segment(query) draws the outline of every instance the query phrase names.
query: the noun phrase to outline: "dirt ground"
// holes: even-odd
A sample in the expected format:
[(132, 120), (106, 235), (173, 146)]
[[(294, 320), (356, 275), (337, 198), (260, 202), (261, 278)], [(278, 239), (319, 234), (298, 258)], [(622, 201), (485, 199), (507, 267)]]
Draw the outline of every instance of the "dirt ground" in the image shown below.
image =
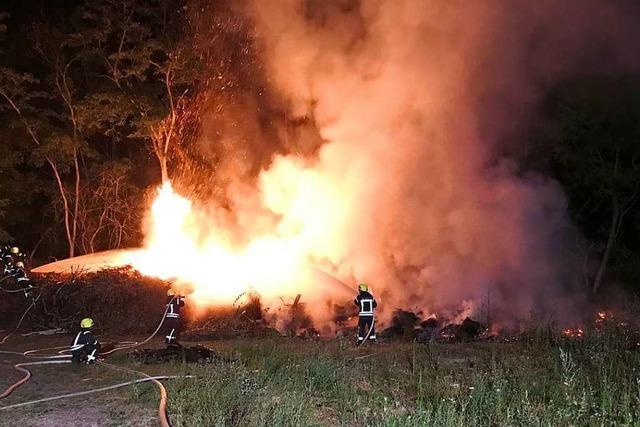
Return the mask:
[[(158, 394), (155, 385), (146, 383), (94, 394), (41, 403), (36, 405), (0, 411), (0, 426), (157, 426), (157, 406), (149, 402), (158, 399), (138, 399), (134, 397), (146, 394)], [(131, 380), (137, 379), (133, 374), (119, 373), (99, 365), (87, 366), (80, 366), (68, 364), (56, 364), (26, 367), (33, 373), (31, 379), (13, 392), (10, 396), (0, 401), (0, 407), (47, 397), (88, 390)], [(13, 337), (0, 346), (1, 351), (23, 351), (36, 348), (44, 348), (68, 345), (71, 338), (65, 335), (52, 337)], [(5, 389), (25, 375), (18, 371), (13, 368), (14, 363), (31, 362), (38, 360), (0, 353), (0, 391)], [(111, 358), (110, 362), (119, 363), (113, 361), (121, 356)]]

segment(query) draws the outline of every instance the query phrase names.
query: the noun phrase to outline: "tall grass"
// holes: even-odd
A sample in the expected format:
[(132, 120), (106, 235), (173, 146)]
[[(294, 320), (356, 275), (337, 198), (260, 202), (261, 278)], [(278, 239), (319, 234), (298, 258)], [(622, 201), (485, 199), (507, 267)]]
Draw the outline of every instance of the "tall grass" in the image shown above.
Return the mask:
[(435, 426), (570, 425), (640, 425), (640, 353), (628, 349), (628, 343), (614, 331), (588, 334), (581, 340), (571, 340), (547, 334), (543, 338), (511, 343), (432, 344), (390, 343), (368, 348), (354, 349), (350, 343), (337, 340), (325, 342), (270, 339), (219, 344), (217, 348), (235, 361), (193, 366), (166, 366), (153, 369), (190, 373), (198, 378), (167, 383), (170, 400), (169, 409), (174, 424), (180, 426), (304, 426), (327, 425)]

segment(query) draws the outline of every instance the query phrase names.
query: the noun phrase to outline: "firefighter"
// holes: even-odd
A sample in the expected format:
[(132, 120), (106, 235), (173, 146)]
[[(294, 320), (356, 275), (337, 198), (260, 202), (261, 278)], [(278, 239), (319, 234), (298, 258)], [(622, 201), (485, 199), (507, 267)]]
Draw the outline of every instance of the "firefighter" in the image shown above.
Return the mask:
[(15, 266), (10, 273), (16, 280), (17, 285), (19, 289), (23, 289), (26, 298), (31, 297), (33, 300), (32, 290), (33, 292), (33, 286), (30, 279), (27, 274), (24, 267), (24, 263), (21, 261), (15, 262)]
[(100, 352), (100, 344), (93, 334), (92, 329), (94, 323), (91, 318), (83, 318), (80, 323), (80, 330), (73, 341), (71, 346), (72, 356), (72, 362), (77, 363), (93, 364), (97, 359)]
[(368, 286), (362, 282), (358, 287), (359, 293), (354, 302), (359, 309), (358, 336), (357, 344), (361, 344), (368, 338), (372, 342), (376, 342), (374, 311), (377, 306), (377, 302), (368, 290)]
[(173, 289), (169, 289), (167, 292), (167, 301), (165, 315), (163, 322), (163, 332), (165, 335), (165, 343), (168, 348), (172, 348), (181, 347), (177, 340), (181, 327), (181, 320), (180, 309), (185, 305), (183, 296), (177, 295)]
[(16, 262), (20, 259), (21, 255), (19, 248), (15, 246), (11, 247), (12, 246), (5, 246), (1, 251), (2, 260), (3, 264), (3, 270), (4, 275), (11, 274), (12, 270), (16, 267)]

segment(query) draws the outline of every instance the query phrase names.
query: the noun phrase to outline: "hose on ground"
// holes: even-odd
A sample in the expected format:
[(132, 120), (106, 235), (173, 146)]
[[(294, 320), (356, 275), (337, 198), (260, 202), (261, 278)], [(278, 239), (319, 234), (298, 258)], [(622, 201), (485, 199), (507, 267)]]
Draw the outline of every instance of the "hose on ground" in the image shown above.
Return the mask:
[[(143, 372), (121, 367), (98, 361), (99, 364), (111, 369), (143, 376), (143, 378), (136, 380), (82, 392), (73, 393), (57, 396), (6, 406), (0, 407), (0, 410), (10, 409), (55, 400), (94, 393), (118, 388), (137, 383), (151, 381), (155, 383), (160, 392), (160, 401), (158, 411), (159, 420), (162, 427), (171, 427), (167, 414), (167, 393), (165, 388), (159, 379), (178, 378), (177, 376), (164, 376), (152, 377)], [(10, 351), (0, 351), (3, 354), (13, 354), (31, 358), (44, 358), (48, 359), (69, 358), (72, 356), (64, 353), (70, 351), (67, 346), (60, 346), (51, 348), (29, 350), (22, 353)], [(23, 366), (65, 363), (71, 363), (71, 360), (44, 360), (46, 361), (22, 363), (14, 365), (15, 369), (25, 373), (24, 377), (10, 386), (0, 395), (0, 399), (7, 397), (17, 388), (28, 381), (33, 374)], [(158, 332), (164, 322), (169, 307), (168, 303), (161, 320), (156, 329), (150, 336), (141, 342), (133, 342), (128, 345), (115, 348), (109, 351), (100, 354), (101, 356), (111, 354), (117, 351), (138, 347), (150, 341)], [(40, 294), (27, 309), (22, 316), (15, 329), (2, 339), (0, 344), (5, 342), (7, 338), (17, 331), (29, 311), (36, 303), (40, 296)], [(60, 350), (57, 355), (40, 356), (33, 354), (41, 351)]]
[[(189, 376), (151, 376), (143, 372), (131, 369), (116, 366), (102, 361), (96, 363), (113, 370), (139, 375), (144, 377), (140, 379), (85, 391), (66, 394), (0, 407), (0, 410), (11, 409), (40, 403), (67, 398), (85, 395), (114, 389), (143, 382), (151, 381), (158, 387), (160, 394), (160, 400), (158, 408), (158, 415), (161, 427), (171, 427), (167, 413), (167, 391), (163, 384), (159, 381), (160, 379), (181, 378), (192, 378)], [(14, 365), (15, 369), (23, 372), (25, 376), (10, 386), (0, 395), (0, 399), (5, 398), (11, 394), (17, 388), (28, 381), (32, 375), (30, 371), (25, 366), (71, 363), (69, 360), (48, 360), (44, 361), (22, 363)]]
[(14, 368), (19, 371), (23, 372), (26, 375), (21, 379), (7, 388), (1, 395), (0, 393), (0, 399), (6, 398), (16, 389), (21, 385), (25, 383), (30, 379), (32, 375), (30, 371), (23, 366), (43, 365), (46, 364), (51, 364), (70, 363), (70, 361), (55, 361), (45, 361), (35, 362), (21, 363), (14, 365)]
[(5, 410), (17, 408), (51, 401), (80, 396), (106, 391), (115, 389), (134, 384), (152, 381), (156, 381), (162, 379), (189, 378), (184, 376), (153, 376), (151, 377), (138, 379), (117, 384), (89, 390), (85, 391), (72, 393), (29, 401), (5, 406), (0, 406), (0, 410)]
[(167, 414), (167, 394), (166, 390), (164, 386), (161, 382), (145, 373), (140, 371), (135, 370), (122, 367), (115, 366), (102, 361), (98, 361), (99, 364), (114, 370), (130, 373), (136, 374), (141, 376), (146, 379), (150, 380), (154, 382), (158, 388), (160, 392), (160, 400), (158, 410), (158, 414), (161, 426), (164, 427), (171, 427)]

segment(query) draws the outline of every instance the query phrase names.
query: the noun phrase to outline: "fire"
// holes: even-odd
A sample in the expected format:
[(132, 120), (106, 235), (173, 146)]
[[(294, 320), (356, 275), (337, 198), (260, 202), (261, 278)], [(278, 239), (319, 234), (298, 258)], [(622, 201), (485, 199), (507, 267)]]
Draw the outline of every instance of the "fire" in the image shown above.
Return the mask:
[[(326, 245), (329, 239), (325, 232), (331, 225), (324, 209), (319, 209), (318, 203), (329, 206), (333, 196), (316, 174), (295, 167), (292, 163), (279, 162), (271, 173), (265, 173), (261, 178), (263, 212), (255, 218), (257, 222), (264, 216), (276, 214), (279, 219), (268, 231), (257, 232), (241, 243), (235, 241), (230, 230), (212, 221), (210, 213), (196, 207), (194, 203), (176, 192), (170, 183), (165, 183), (158, 191), (149, 211), (149, 227), (143, 250), (127, 254), (127, 262), (144, 274), (174, 280), (178, 286), (189, 290), (193, 299), (200, 304), (231, 304), (242, 292), (257, 292), (263, 299), (272, 300), (301, 293), (312, 296), (318, 293), (314, 287), (314, 269), (310, 262), (311, 257), (326, 254)], [(309, 191), (314, 191), (314, 197), (309, 197)]]
[(563, 330), (563, 335), (570, 338), (582, 338), (584, 335), (584, 330), (581, 328), (567, 328)]

